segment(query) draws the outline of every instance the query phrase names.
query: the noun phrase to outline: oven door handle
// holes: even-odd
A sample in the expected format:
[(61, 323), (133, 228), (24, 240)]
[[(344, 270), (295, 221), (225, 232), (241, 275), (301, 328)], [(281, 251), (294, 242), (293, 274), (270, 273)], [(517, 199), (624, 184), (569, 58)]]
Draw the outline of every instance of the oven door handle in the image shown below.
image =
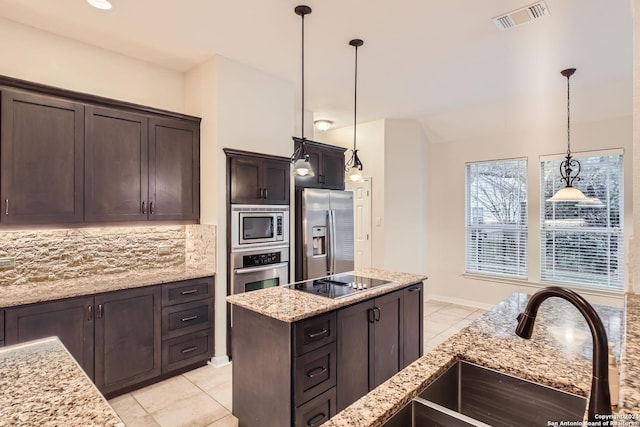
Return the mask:
[(251, 267), (239, 269), (234, 269), (234, 274), (247, 274), (274, 269), (283, 268), (288, 266), (288, 262), (281, 262), (283, 263), (272, 264), (264, 266), (256, 267)]

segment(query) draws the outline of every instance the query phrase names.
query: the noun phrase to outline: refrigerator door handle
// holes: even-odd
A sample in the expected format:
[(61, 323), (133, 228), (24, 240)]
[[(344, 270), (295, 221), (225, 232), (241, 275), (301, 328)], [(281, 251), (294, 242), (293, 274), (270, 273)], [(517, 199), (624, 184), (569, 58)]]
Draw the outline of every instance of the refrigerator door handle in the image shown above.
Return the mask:
[(330, 218), (329, 226), (331, 255), (330, 258), (330, 274), (336, 274), (336, 254), (337, 250), (336, 239), (336, 229), (335, 216), (335, 212), (332, 208), (329, 212), (329, 220)]

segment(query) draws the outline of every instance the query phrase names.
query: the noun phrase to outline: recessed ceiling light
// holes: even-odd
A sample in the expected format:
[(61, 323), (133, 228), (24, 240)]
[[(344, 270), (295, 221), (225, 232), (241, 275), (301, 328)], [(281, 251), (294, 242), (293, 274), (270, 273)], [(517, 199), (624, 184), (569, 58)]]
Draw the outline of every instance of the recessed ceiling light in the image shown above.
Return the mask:
[(107, 0), (87, 0), (88, 3), (92, 6), (98, 9), (103, 10), (109, 10), (112, 8), (112, 4)]

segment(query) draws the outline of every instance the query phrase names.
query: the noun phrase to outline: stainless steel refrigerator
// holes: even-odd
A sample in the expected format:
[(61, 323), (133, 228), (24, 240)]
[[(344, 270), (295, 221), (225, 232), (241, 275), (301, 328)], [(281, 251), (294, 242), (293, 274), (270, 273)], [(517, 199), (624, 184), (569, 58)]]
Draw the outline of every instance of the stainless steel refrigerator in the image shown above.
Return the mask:
[(353, 192), (346, 191), (304, 188), (298, 195), (298, 209), (296, 221), (296, 280), (304, 280), (350, 271), (354, 269), (354, 233)]

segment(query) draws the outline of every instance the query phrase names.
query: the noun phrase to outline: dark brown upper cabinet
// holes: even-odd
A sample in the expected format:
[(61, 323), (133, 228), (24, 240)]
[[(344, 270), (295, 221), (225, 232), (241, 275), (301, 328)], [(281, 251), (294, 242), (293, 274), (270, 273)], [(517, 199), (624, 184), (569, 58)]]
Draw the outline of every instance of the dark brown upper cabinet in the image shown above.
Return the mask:
[(86, 139), (85, 170), (85, 217), (87, 221), (138, 221), (147, 219), (148, 203), (148, 118), (142, 115), (113, 109), (87, 106), (85, 118)]
[(230, 204), (255, 204), (288, 205), (290, 198), (290, 184), (291, 176), (289, 159), (254, 153), (225, 149), (229, 162)]
[(200, 118), (190, 116), (0, 76), (0, 225), (63, 224), (150, 221), (176, 221), (189, 223), (198, 222), (200, 206)]
[(150, 220), (195, 220), (199, 219), (200, 201), (200, 135), (199, 124), (182, 120), (166, 118), (149, 118), (149, 203), (148, 216)]
[[(296, 188), (319, 188), (344, 190), (345, 186), (344, 180), (345, 176), (345, 172), (344, 168), (345, 162), (344, 153), (346, 149), (312, 141), (305, 141), (306, 149), (314, 175), (305, 177), (295, 176), (295, 184)], [(299, 142), (294, 143), (294, 149), (297, 149)]]
[(87, 107), (86, 118), (86, 153), (85, 170), (86, 206), (85, 217), (87, 221), (196, 220), (199, 216), (199, 126), (194, 123), (173, 119), (160, 119), (120, 110), (95, 107)]
[(3, 89), (1, 94), (0, 169), (0, 197), (2, 205), (0, 223), (8, 225), (19, 224), (74, 223), (83, 222), (83, 188), (84, 122), (83, 118), (84, 108), (82, 104), (55, 97)]

